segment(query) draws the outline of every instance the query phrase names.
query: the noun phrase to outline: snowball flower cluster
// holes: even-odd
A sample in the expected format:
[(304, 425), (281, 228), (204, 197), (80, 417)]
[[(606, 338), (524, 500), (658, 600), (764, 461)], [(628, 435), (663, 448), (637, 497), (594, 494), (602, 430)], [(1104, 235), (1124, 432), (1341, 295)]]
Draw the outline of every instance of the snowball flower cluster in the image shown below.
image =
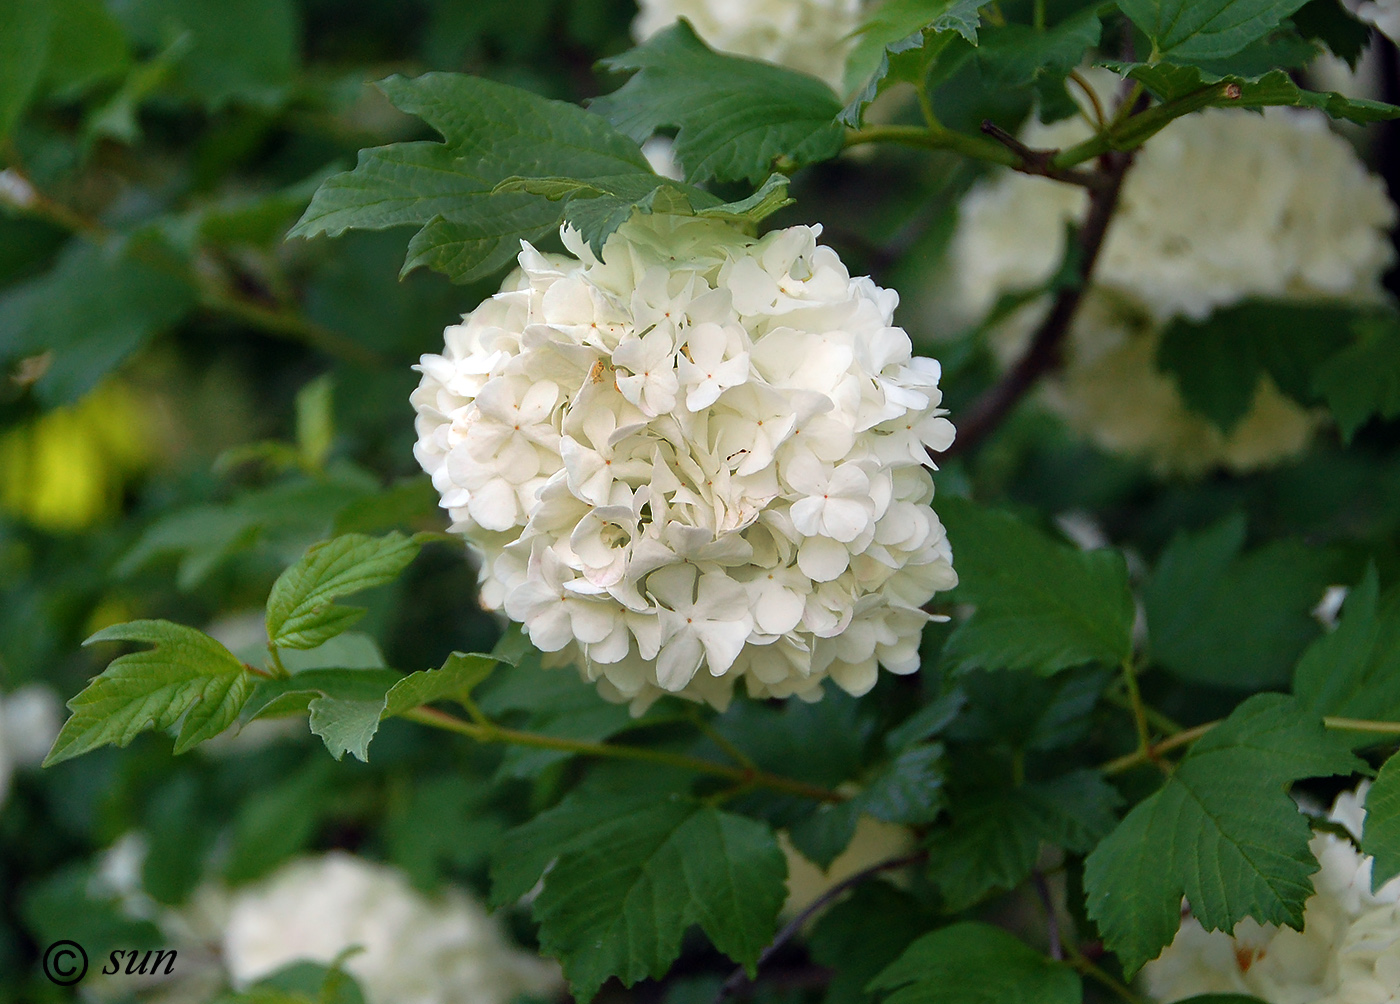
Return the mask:
[[(1301, 451), (1309, 439), (1316, 419), (1262, 380), (1251, 411), (1229, 436), (1185, 407), (1171, 378), (1155, 369), (1155, 353), (1166, 325), (1175, 318), (1198, 320), (1248, 298), (1379, 298), (1381, 275), (1394, 256), (1386, 233), (1396, 217), (1381, 180), (1368, 172), (1348, 143), (1330, 131), (1320, 114), (1273, 108), (1262, 116), (1249, 111), (1213, 109), (1183, 118), (1146, 143), (1129, 172), (1095, 272), (1094, 284), (1069, 338), (1065, 373), (1049, 394), (1050, 405), (1109, 449), (1142, 455), (1164, 471), (1198, 472), (1220, 464), (1244, 471)], [(1080, 188), (1006, 171), (968, 193), (950, 252), (951, 277), (947, 309), (962, 324), (983, 317), (1002, 294), (1035, 288), (1051, 278), (1063, 253), (1066, 222), (1082, 219), (1086, 196)], [(1043, 302), (1023, 310), (993, 334), (994, 349), (1007, 361), (1019, 356), (1044, 309)], [(1032, 125), (1024, 138), (1035, 147), (1066, 147), (1089, 135), (1083, 122), (1071, 120), (1049, 126)], [(1099, 73), (1100, 93), (1111, 94), (1116, 78)]]
[(223, 957), (236, 984), (246, 985), (301, 959), (328, 964), (350, 946), (363, 946), (343, 964), (362, 986), (369, 1004), (509, 1004), (523, 993), (549, 998), (561, 988), (557, 967), (510, 946), (482, 906), (453, 889), (434, 901), (415, 891), (399, 871), (339, 852), (289, 863), (258, 886), (234, 894), (223, 936)]
[(639, 12), (632, 26), (633, 36), (640, 42), (684, 17), (703, 41), (718, 51), (774, 63), (818, 77), (839, 93), (843, 90), (844, 64), (860, 22), (861, 0), (639, 0)]
[[(1372, 893), (1372, 857), (1359, 853), (1353, 841), (1321, 831), (1310, 842), (1321, 869), (1313, 877), (1315, 892), (1306, 905), (1302, 932), (1244, 920), (1231, 933), (1209, 932), (1187, 914), (1173, 944), (1143, 970), (1143, 983), (1154, 1000), (1173, 1002), (1208, 993), (1249, 993), (1271, 1004), (1383, 1004), (1400, 1001), (1400, 878), (1393, 879)], [(1340, 795), (1328, 816), (1359, 840), (1365, 815), (1366, 782), (1355, 792)]]
[(23, 687), (7, 695), (0, 696), (0, 806), (6, 800), (12, 775), (17, 768), (37, 765), (46, 755), (60, 728), (61, 708), (53, 692), (44, 686), (35, 684)]
[(726, 223), (696, 218), (638, 214), (608, 239), (601, 260), (569, 229), (563, 235), (572, 256), (542, 254), (527, 244), (503, 289), (446, 332), (446, 351), (420, 361), (416, 457), (433, 479), (454, 524), (482, 556), (482, 603), (521, 623), (535, 647), (578, 665), (609, 699), (630, 700), (638, 711), (665, 691), (724, 707), (740, 676), (753, 696), (820, 698), (825, 676), (857, 696), (874, 686), (878, 663), (899, 674), (916, 671), (924, 603), (956, 583), (944, 529), (929, 505), (933, 492), (928, 451), (946, 449), (954, 434), (940, 407), (938, 363), (912, 356), (909, 338), (891, 322), (898, 295), (850, 274), (833, 251), (817, 243), (818, 229), (800, 225), (755, 239)]

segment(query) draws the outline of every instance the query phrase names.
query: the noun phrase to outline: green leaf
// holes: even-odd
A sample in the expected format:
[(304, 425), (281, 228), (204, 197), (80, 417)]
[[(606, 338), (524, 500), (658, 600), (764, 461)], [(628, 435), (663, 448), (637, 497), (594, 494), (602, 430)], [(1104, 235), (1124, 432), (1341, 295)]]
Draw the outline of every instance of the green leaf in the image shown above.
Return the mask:
[(417, 775), (391, 787), (389, 807), (383, 825), (388, 860), (405, 872), (415, 886), (426, 892), (436, 891), (452, 876), (480, 871), (487, 862), (490, 850), (506, 829), (501, 815), (489, 806), (493, 790), (488, 783), (453, 772), (422, 779)]
[(384, 716), (388, 691), (406, 678), (391, 669), (321, 668), (294, 673), (290, 678), (276, 679), (259, 684), (248, 701), (246, 715), (248, 719), (297, 713), (304, 708), (308, 711), (310, 730), (321, 738), (334, 758), (339, 761), (347, 751), (362, 761), (367, 761), (367, 748)]
[(1125, 63), (1108, 61), (1101, 64), (1110, 67), (1120, 74), (1142, 82), (1147, 89), (1164, 102), (1196, 96), (1191, 109), (1208, 106), (1227, 107), (1252, 107), (1283, 106), (1316, 108), (1331, 116), (1362, 124), (1395, 118), (1400, 112), (1400, 108), (1378, 101), (1348, 98), (1333, 92), (1315, 92), (1300, 89), (1284, 70), (1276, 69), (1254, 76), (1212, 73), (1198, 66), (1169, 62), (1147, 63)]
[(865, 985), (882, 970), (895, 961), (912, 942), (936, 923), (936, 918), (914, 897), (886, 882), (874, 881), (858, 885), (850, 895), (823, 913), (806, 939), (814, 962), (833, 972), (823, 1004), (866, 1004), (868, 997), (864, 992)]
[(229, 836), (228, 851), (222, 867), (223, 878), (232, 885), (248, 882), (268, 874), (279, 865), (310, 846), (331, 804), (336, 769), (326, 759), (317, 757), (287, 776), (252, 792), (238, 807)]
[(384, 716), (395, 716), (422, 705), (449, 698), (466, 708), (471, 706), (471, 694), (474, 688), (488, 678), (502, 660), (496, 657), (477, 653), (468, 654), (455, 652), (449, 656), (440, 669), (416, 672), (400, 679), (387, 693)]
[(977, 59), (987, 83), (996, 87), (1009, 88), (1031, 84), (1040, 79), (1061, 80), (1082, 62), (1085, 52), (1098, 45), (1102, 27), (1095, 8), (1087, 8), (1077, 12), (1058, 24), (1039, 31), (1031, 26), (1011, 23), (983, 28), (977, 51)]
[(269, 108), (277, 106), (289, 96), (298, 66), (300, 35), (297, 12), (292, 0), (241, 0), (236, 5), (219, 0), (128, 0), (113, 9), (135, 41), (152, 49), (164, 49), (181, 36), (188, 37), (188, 50), (179, 61), (169, 87), (177, 96), (200, 101), (216, 110), (234, 102)]
[[(1302, 705), (1319, 716), (1330, 715), (1363, 719), (1400, 720), (1400, 592), (1392, 591), (1381, 601), (1376, 569), (1372, 564), (1361, 581), (1347, 596), (1337, 628), (1314, 641), (1298, 662), (1294, 677), (1294, 691)], [(1370, 745), (1385, 737), (1357, 732), (1351, 736), (1355, 745)]]
[(49, 0), (53, 9), (47, 56), (43, 72), (43, 86), (65, 97), (83, 92), (94, 85), (119, 76), (129, 68), (131, 60), (126, 38), (120, 26), (99, 0)]
[(290, 236), (338, 235), (349, 229), (375, 229), (411, 225), (421, 228), (411, 241), (405, 271), (424, 263), (462, 283), (489, 275), (516, 257), (521, 239), (534, 240), (559, 226), (563, 207), (530, 193), (493, 194), (500, 183), (511, 178), (577, 178), (583, 180), (652, 173), (637, 145), (611, 128), (605, 120), (580, 108), (488, 80), (456, 74), (432, 73), (413, 79), (392, 76), (378, 86), (399, 110), (418, 116), (443, 135), (444, 142), (401, 143), (361, 151), (357, 168), (325, 181)]
[(1183, 60), (1214, 59), (1232, 55), (1278, 26), (1280, 22), (1303, 5), (1304, 0), (1118, 0), (1119, 7), (1152, 41), (1154, 58)]
[(1019, 787), (976, 792), (952, 802), (952, 825), (934, 833), (929, 843), (929, 875), (942, 894), (945, 907), (950, 913), (966, 910), (994, 892), (1014, 889), (1029, 877), (1043, 842), (1076, 853), (1088, 853), (1117, 823), (1115, 810), (1122, 800), (1095, 770), (1078, 770), (1049, 781), (1029, 783)]
[(732, 222), (754, 224), (794, 201), (787, 196), (787, 178), (780, 174), (771, 175), (756, 193), (740, 201), (724, 203), (704, 190), (651, 175), (633, 174), (611, 178), (587, 180), (572, 178), (509, 178), (496, 187), (494, 193), (527, 192), (554, 201), (565, 201), (564, 219), (592, 245), (595, 254), (601, 255), (605, 240), (635, 212), (668, 214), (722, 219)]
[(610, 976), (617, 976), (626, 987), (646, 977), (661, 978), (679, 953), (681, 937), (691, 924), (698, 923), (718, 949), (753, 971), (759, 954), (774, 935), (778, 911), (786, 896), (784, 857), (771, 830), (763, 824), (685, 798), (675, 797), (620, 816), (591, 834), (587, 844), (560, 851), (534, 907), (543, 948), (561, 960), (575, 996), (587, 1003)]
[(34, 393), (44, 405), (66, 404), (82, 396), (154, 335), (176, 324), (195, 304), (195, 293), (185, 278), (183, 264), (171, 256), (169, 250), (151, 239), (116, 238), (101, 246), (74, 240), (49, 273), (0, 293), (0, 360), (12, 362), (22, 357), (52, 353), (46, 368), (34, 386)]
[(1078, 1004), (1082, 999), (1081, 980), (1066, 964), (1053, 961), (1006, 932), (984, 923), (967, 921), (951, 925), (920, 937), (894, 962), (869, 983), (868, 991), (887, 991), (886, 1004)]
[(1039, 752), (1064, 748), (1084, 737), (1091, 725), (1090, 715), (1113, 675), (1103, 670), (1070, 670), (1051, 679), (1038, 678), (1025, 671), (970, 672), (960, 678), (959, 685), (969, 697), (966, 709), (947, 729), (947, 736), (955, 741), (985, 743), (1014, 751)]
[(984, 0), (890, 0), (878, 7), (858, 31), (845, 68), (846, 93), (855, 93), (837, 119), (845, 126), (860, 127), (865, 107), (894, 82), (924, 83), (935, 66), (946, 74), (971, 55), (978, 42), (979, 9)]
[(26, 108), (39, 82), (48, 50), (53, 10), (50, 0), (25, 0), (0, 5), (0, 140), (6, 139)]
[(795, 167), (835, 157), (843, 147), (844, 129), (835, 121), (842, 105), (826, 85), (807, 75), (770, 64), (716, 53), (704, 44), (683, 20), (629, 51), (604, 61), (603, 66), (616, 71), (637, 71), (619, 90), (595, 100), (590, 107), (639, 143), (662, 128), (676, 128), (675, 155), (690, 183), (711, 179), (762, 182), (781, 164)]
[(1172, 940), (1180, 924), (1180, 899), (1185, 895), (1195, 916), (1207, 930), (1230, 930), (1243, 918), (1301, 928), (1304, 902), (1314, 893), (1310, 877), (1318, 866), (1309, 850), (1310, 826), (1288, 795), (1286, 785), (1300, 779), (1350, 773), (1367, 768), (1289, 696), (1259, 693), (1241, 704), (1226, 721), (1198, 740), (1161, 789), (1139, 803), (1086, 860), (1085, 881), (1089, 914), (1130, 976)]
[(899, 725), (888, 732), (885, 737), (886, 748), (892, 751), (899, 751), (938, 734), (952, 722), (966, 706), (968, 701), (966, 694), (960, 690), (952, 690), (917, 710)]
[(1371, 37), (1371, 27), (1358, 20), (1337, 0), (1309, 0), (1292, 17), (1293, 24), (1303, 37), (1321, 42), (1337, 57), (1344, 60), (1354, 70)]
[(1382, 767), (1366, 795), (1366, 814), (1361, 843), (1362, 852), (1373, 856), (1371, 883), (1372, 891), (1376, 890), (1400, 873), (1400, 757), (1391, 756)]
[(337, 606), (334, 599), (393, 581), (417, 555), (421, 544), (395, 531), (378, 538), (349, 533), (314, 545), (299, 560), (279, 576), (268, 599), (266, 622), (269, 644), (281, 648), (313, 648), (345, 630), (365, 613), (362, 609)]
[(1314, 375), (1320, 366), (1348, 341), (1352, 322), (1360, 315), (1356, 307), (1342, 304), (1291, 304), (1255, 302), (1219, 310), (1203, 322), (1176, 320), (1168, 328), (1158, 349), (1157, 366), (1174, 378), (1186, 404), (1228, 434), (1251, 409), (1262, 376), (1267, 373), (1282, 391), (1304, 404), (1312, 403)]
[(1142, 592), (1153, 659), (1182, 679), (1216, 686), (1252, 689), (1285, 684), (1297, 658), (1322, 629), (1310, 613), (1330, 580), (1334, 560), (1330, 554), (1290, 540), (1277, 540), (1243, 555), (1246, 528), (1243, 515), (1236, 514), (1199, 533), (1179, 533), (1168, 546)]
[(1344, 442), (1349, 443), (1355, 432), (1374, 415), (1390, 421), (1400, 415), (1400, 323), (1391, 315), (1357, 321), (1354, 325), (1358, 340), (1321, 364), (1316, 373), (1312, 389), (1325, 398), (1340, 427)]
[(853, 808), (883, 821), (902, 824), (921, 824), (929, 822), (937, 816), (944, 804), (943, 784), (945, 777), (943, 766), (943, 747), (935, 744), (914, 746), (904, 750), (874, 776), (856, 797), (850, 800)]
[(955, 668), (1033, 669), (1046, 675), (1089, 662), (1118, 663), (1132, 654), (1131, 629), (1134, 613), (1125, 564), (1120, 553), (1108, 550), (1085, 552), (1055, 542), (1010, 515), (979, 507), (952, 497), (938, 504), (958, 561), (959, 597), (976, 605), (976, 612), (953, 632), (944, 649), (944, 659)]
[(181, 723), (174, 749), (179, 754), (227, 729), (235, 720), (253, 690), (253, 677), (229, 651), (207, 635), (188, 627), (161, 620), (140, 620), (108, 627), (86, 639), (85, 645), (111, 641), (145, 642), (155, 647), (119, 657), (67, 704), (74, 713), (63, 726), (43, 765), (57, 764), (109, 743), (124, 747), (142, 731), (168, 728)]

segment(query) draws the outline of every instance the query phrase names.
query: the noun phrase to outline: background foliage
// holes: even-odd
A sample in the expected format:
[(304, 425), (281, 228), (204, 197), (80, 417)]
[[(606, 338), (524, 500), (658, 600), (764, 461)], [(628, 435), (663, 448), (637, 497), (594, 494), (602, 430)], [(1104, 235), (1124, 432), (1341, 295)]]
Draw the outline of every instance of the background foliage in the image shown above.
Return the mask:
[[(441, 328), (495, 289), (521, 238), (545, 241), (567, 219), (597, 246), (637, 207), (783, 224), (820, 221), (848, 265), (905, 295), (900, 319), (920, 349), (941, 358), (953, 421), (999, 379), (981, 331), (951, 341), (917, 305), (936, 280), (960, 198), (990, 163), (1027, 165), (977, 128), (983, 118), (1014, 134), (1033, 107), (1065, 110), (1065, 76), (1094, 48), (1156, 99), (1049, 172), (1071, 172), (1205, 105), (1310, 105), (1357, 124), (1387, 118), (1385, 106), (1312, 91), (1301, 67), (1324, 49), (1354, 60), (1366, 34), (1333, 0), (995, 4), (890, 1), (856, 44), (845, 103), (815, 79), (714, 54), (682, 27), (633, 49), (628, 0), (249, 0), (35, 0), (0, 12), (0, 691), (41, 682), (78, 701), (45, 771), (19, 773), (0, 819), (0, 1001), (67, 1000), (37, 972), (42, 946), (62, 936), (99, 946), (154, 943), (160, 935), (89, 890), (96, 855), (133, 828), (150, 842), (142, 879), (157, 902), (180, 905), (208, 877), (246, 884), (305, 850), (346, 848), (402, 866), (421, 889), (465, 883), (508, 911), (518, 936), (558, 957), (578, 999), (703, 1000), (774, 940), (788, 867), (774, 831), (823, 866), (845, 850), (861, 814), (911, 828), (918, 846), (899, 886), (868, 882), (766, 958), (754, 996), (765, 1001), (963, 1001), (967, 982), (1009, 1001), (1104, 1000), (1173, 937), (1183, 893), (1205, 923), (1298, 922), (1314, 866), (1288, 784), (1324, 800), (1384, 763), (1394, 739), (1322, 719), (1400, 720), (1400, 333), (1392, 308), (1248, 304), (1169, 330), (1159, 360), (1193, 410), (1228, 430), (1267, 373), (1284, 392), (1335, 417), (1302, 456), (1265, 471), (1175, 480), (1087, 444), (1032, 399), (1013, 410), (936, 477), (961, 584), (924, 637), (924, 669), (855, 700), (833, 689), (818, 706), (737, 703), (723, 716), (664, 701), (638, 720), (538, 657), (476, 607), (473, 576), (412, 456), (411, 363), (441, 346)], [(231, 722), (301, 712), (310, 723), (264, 744), (203, 743)], [(1376, 802), (1366, 844), (1387, 877), (1399, 864), (1394, 795)], [(1395, 193), (1397, 130), (1388, 122), (1351, 135)], [(868, 101), (916, 80), (940, 125), (925, 130), (912, 100), (865, 122)], [(635, 142), (671, 132), (683, 182), (656, 177)], [(1335, 632), (1309, 614), (1331, 584), (1354, 586)], [(607, 740), (656, 752), (652, 762), (577, 755)], [(1068, 531), (1088, 520), (1109, 546), (1081, 551)], [(1041, 902), (1047, 875), (1068, 893), (1048, 917)], [(1396, 88), (1394, 47), (1377, 38), (1388, 89)], [(458, 734), (435, 730), (431, 703), (452, 711)], [(877, 149), (838, 157), (855, 128)], [(510, 744), (510, 729), (558, 743)], [(1389, 767), (1372, 798), (1400, 783)], [(530, 909), (517, 905), (550, 872)]]

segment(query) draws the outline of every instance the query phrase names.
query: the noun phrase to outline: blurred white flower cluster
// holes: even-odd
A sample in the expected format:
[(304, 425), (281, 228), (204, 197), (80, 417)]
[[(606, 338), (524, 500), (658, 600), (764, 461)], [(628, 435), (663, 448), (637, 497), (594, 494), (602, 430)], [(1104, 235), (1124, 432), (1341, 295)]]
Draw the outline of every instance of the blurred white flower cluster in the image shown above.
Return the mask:
[(446, 332), (446, 354), (422, 357), (415, 454), (437, 487), (458, 531), (483, 555), (481, 602), (523, 624), (534, 646), (579, 666), (610, 700), (630, 700), (638, 712), (665, 691), (724, 707), (739, 676), (751, 695), (820, 698), (823, 677), (858, 696), (873, 687), (880, 663), (897, 674), (916, 671), (924, 603), (956, 582), (944, 529), (929, 505), (934, 492), (927, 450), (947, 448), (954, 430), (942, 414), (938, 363), (913, 356), (906, 332), (891, 323), (898, 294), (851, 275), (833, 251), (817, 243), (818, 229), (799, 226), (752, 239), (728, 224), (697, 218), (642, 215), (609, 237), (601, 262), (572, 231), (563, 234), (572, 256), (543, 254), (526, 245), (503, 289)]
[(364, 949), (347, 957), (343, 967), (359, 981), (370, 1004), (508, 1004), (521, 994), (552, 997), (562, 986), (557, 967), (511, 946), (482, 907), (459, 891), (450, 889), (435, 901), (414, 890), (400, 871), (344, 853), (336, 852), (287, 864), (258, 886), (233, 894), (223, 938), (223, 957), (236, 984), (246, 985), (300, 959), (328, 964), (353, 945)]
[[(172, 974), (158, 974), (136, 982), (149, 991), (141, 999), (172, 1004), (207, 1000), (229, 981), (242, 989), (302, 960), (330, 966), (337, 959), (362, 987), (368, 1004), (510, 1004), (523, 994), (549, 999), (563, 988), (558, 966), (512, 945), (482, 906), (459, 889), (450, 888), (434, 899), (414, 889), (400, 870), (339, 851), (291, 861), (257, 884), (232, 890), (216, 883), (205, 883), (182, 908), (164, 907), (144, 892), (141, 875), (148, 848), (139, 833), (130, 833), (105, 852), (90, 892), (98, 897), (117, 896), (125, 915), (155, 923), (179, 954), (180, 964)], [(130, 992), (130, 978), (89, 987), (98, 1000)]]
[(1393, 42), (1400, 41), (1400, 3), (1395, 0), (1342, 0), (1344, 6), (1359, 19), (1375, 28)]
[[(1220, 465), (1247, 471), (1301, 451), (1310, 438), (1317, 419), (1263, 380), (1249, 412), (1229, 436), (1184, 406), (1172, 378), (1156, 369), (1155, 354), (1166, 325), (1175, 318), (1204, 319), (1217, 309), (1251, 298), (1378, 299), (1381, 275), (1394, 256), (1386, 233), (1396, 217), (1381, 180), (1368, 172), (1348, 143), (1330, 131), (1321, 115), (1274, 108), (1262, 116), (1249, 111), (1214, 109), (1180, 119), (1146, 144), (1129, 172), (1096, 269), (1094, 282), (1068, 340), (1064, 370), (1046, 395), (1051, 406), (1105, 448), (1143, 456), (1164, 472), (1196, 473)], [(1007, 171), (974, 188), (965, 199), (949, 256), (951, 275), (944, 310), (964, 326), (984, 316), (1003, 294), (1035, 289), (1050, 280), (1062, 257), (1067, 224), (1082, 218), (1087, 195), (1080, 188)], [(992, 332), (993, 348), (1007, 364), (1019, 356), (1045, 308), (1041, 298)], [(1023, 137), (1031, 146), (1064, 148), (1089, 136), (1087, 125), (1076, 119), (1048, 126), (1032, 125)], [(1100, 94), (1112, 94), (1117, 78), (1095, 74)]]
[[(1186, 916), (1174, 943), (1143, 969), (1143, 983), (1153, 999), (1169, 1003), (1208, 993), (1249, 993), (1271, 1004), (1383, 1004), (1400, 1001), (1400, 878), (1393, 879), (1372, 893), (1372, 858), (1359, 852), (1351, 840), (1321, 831), (1310, 842), (1321, 869), (1313, 878), (1315, 894), (1307, 901), (1302, 932), (1243, 920), (1232, 933), (1205, 931), (1196, 919)], [(1344, 827), (1359, 841), (1365, 817), (1364, 804), (1368, 784), (1364, 782), (1356, 791), (1341, 794), (1326, 818)]]
[(55, 694), (46, 686), (34, 684), (0, 696), (0, 806), (6, 800), (14, 771), (18, 768), (36, 765), (42, 761), (57, 735), (61, 722), (61, 708)]
[(853, 43), (853, 34), (860, 25), (861, 0), (640, 0), (640, 9), (632, 28), (634, 37), (640, 42), (684, 17), (702, 40), (718, 51), (771, 62), (821, 78), (840, 94), (846, 57)]

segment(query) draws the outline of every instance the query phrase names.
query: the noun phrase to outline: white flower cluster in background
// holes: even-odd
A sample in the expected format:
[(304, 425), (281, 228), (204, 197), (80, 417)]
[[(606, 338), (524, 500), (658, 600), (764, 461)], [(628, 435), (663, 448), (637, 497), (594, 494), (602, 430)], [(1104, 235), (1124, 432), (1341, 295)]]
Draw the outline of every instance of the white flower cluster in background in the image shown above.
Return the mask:
[(15, 769), (37, 765), (42, 761), (56, 737), (61, 725), (61, 707), (54, 693), (46, 686), (34, 684), (0, 696), (0, 806), (6, 799)]
[[(1380, 277), (1394, 256), (1387, 232), (1396, 217), (1381, 180), (1368, 172), (1351, 147), (1316, 113), (1273, 108), (1262, 116), (1246, 110), (1211, 110), (1181, 118), (1146, 144), (1129, 172), (1084, 305), (1069, 337), (1065, 370), (1047, 394), (1050, 405), (1106, 448), (1143, 456), (1164, 472), (1196, 473), (1221, 464), (1242, 471), (1275, 462), (1306, 447), (1317, 419), (1263, 380), (1250, 412), (1228, 436), (1184, 405), (1171, 378), (1155, 369), (1155, 352), (1165, 327), (1173, 318), (1204, 319), (1216, 310), (1252, 298), (1380, 298)], [(1030, 290), (1050, 280), (1062, 257), (1067, 223), (1083, 218), (1084, 190), (1036, 177), (1004, 171), (967, 195), (949, 255), (951, 277), (943, 311), (964, 326), (980, 318), (1006, 293)], [(1043, 300), (1022, 310), (992, 333), (993, 347), (1007, 363), (1019, 356), (1045, 308)], [(1063, 148), (1089, 136), (1087, 125), (1076, 119), (1047, 126), (1031, 125), (1023, 139), (1033, 146)], [(1117, 79), (1104, 72), (1093, 77), (1102, 95), (1114, 94)]]
[(861, 0), (639, 0), (639, 12), (632, 27), (634, 37), (640, 42), (684, 17), (703, 41), (718, 51), (774, 63), (818, 77), (842, 93), (844, 64), (860, 22)]
[[(1321, 831), (1310, 842), (1321, 869), (1313, 878), (1315, 894), (1307, 901), (1302, 932), (1243, 920), (1232, 933), (1208, 932), (1193, 918), (1186, 916), (1174, 943), (1143, 969), (1142, 981), (1153, 1000), (1172, 1002), (1212, 993), (1251, 994), (1270, 1004), (1383, 1004), (1400, 1001), (1400, 878), (1393, 879), (1372, 893), (1372, 857), (1361, 854), (1351, 840)], [(1355, 793), (1342, 793), (1327, 818), (1342, 825), (1359, 841), (1365, 817), (1364, 804), (1368, 783), (1363, 782)]]
[(526, 245), (503, 289), (446, 332), (446, 352), (422, 357), (415, 453), (461, 532), (482, 556), (482, 603), (521, 623), (535, 647), (577, 664), (610, 700), (627, 699), (638, 712), (665, 691), (724, 707), (739, 676), (751, 695), (819, 699), (825, 676), (856, 696), (873, 687), (880, 663), (897, 674), (916, 671), (924, 603), (956, 583), (944, 530), (933, 510), (928, 449), (945, 450), (954, 434), (940, 407), (939, 364), (912, 356), (908, 336), (891, 322), (898, 295), (850, 273), (812, 227), (798, 226), (753, 239), (726, 223), (690, 217), (638, 215), (608, 238), (601, 261), (568, 229), (563, 236), (573, 256), (543, 254)]
[(400, 871), (338, 851), (285, 865), (260, 885), (233, 894), (223, 938), (223, 957), (236, 983), (246, 985), (300, 959), (328, 964), (353, 945), (364, 949), (348, 957), (343, 967), (359, 981), (369, 1004), (509, 1004), (522, 993), (550, 998), (562, 988), (558, 968), (509, 944), (482, 906), (459, 891), (449, 890), (434, 901), (413, 889)]

